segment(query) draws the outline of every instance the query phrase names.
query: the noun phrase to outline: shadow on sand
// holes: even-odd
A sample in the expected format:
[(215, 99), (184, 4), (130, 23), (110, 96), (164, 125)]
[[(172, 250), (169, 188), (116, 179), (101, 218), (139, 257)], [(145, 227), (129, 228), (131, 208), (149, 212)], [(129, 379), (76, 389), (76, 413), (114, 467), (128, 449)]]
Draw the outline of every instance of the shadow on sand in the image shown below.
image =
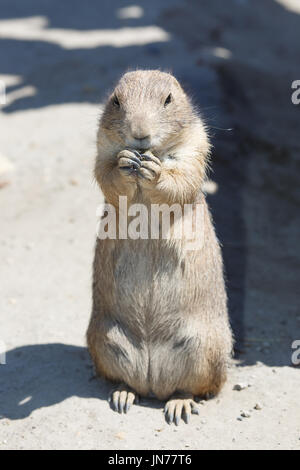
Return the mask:
[[(190, 62), (188, 53), (186, 63), (177, 61), (175, 55), (168, 64), (168, 52), (177, 38), (183, 38), (190, 50), (194, 51), (206, 44), (201, 34), (206, 19), (201, 14), (201, 3), (191, 2), (185, 7), (190, 19), (195, 16), (195, 28), (191, 22), (190, 30), (184, 26), (184, 15), (173, 15), (169, 9), (160, 19), (159, 24), (170, 36), (167, 41), (121, 47), (104, 46), (67, 49), (56, 43), (40, 39), (20, 39), (2, 34), (0, 40), (0, 73), (21, 76), (21, 82), (7, 87), (7, 92), (17, 92), (26, 86), (32, 86), (36, 90), (33, 96), (21, 96), (2, 109), (3, 113), (13, 113), (20, 110), (35, 109), (55, 104), (87, 102), (98, 103), (105, 90), (110, 87), (116, 78), (129, 67), (164, 67), (166, 63), (191, 91), (207, 119), (211, 132), (214, 146), (213, 161), (213, 177), (220, 189), (217, 193), (207, 197), (215, 220), (217, 232), (223, 246), (229, 296), (230, 313), (237, 342), (237, 350), (242, 350), (245, 336), (245, 280), (248, 257), (247, 237), (245, 226), (244, 192), (247, 183), (251, 152), (242, 153), (245, 128), (250, 121), (258, 118), (256, 111), (248, 102), (241, 82), (235, 80), (228, 60), (228, 67), (209, 67)], [(7, 356), (8, 365), (1, 369), (1, 413), (13, 419), (19, 419), (31, 413), (34, 409), (53, 404), (73, 395), (106, 399), (108, 390), (106, 385), (98, 381), (91, 381), (91, 366), (85, 348), (60, 344), (46, 344), (21, 347), (9, 352)], [(146, 27), (155, 24), (151, 6), (144, 1), (140, 2), (145, 12), (138, 18), (118, 19), (115, 13), (118, 8), (129, 6), (132, 2), (121, 0), (115, 1), (113, 8), (110, 1), (101, 2), (101, 13), (98, 0), (89, 0), (85, 6), (79, 1), (65, 2), (32, 0), (16, 4), (8, 0), (2, 0), (1, 5), (1, 21), (43, 16), (49, 21), (46, 29), (63, 29), (67, 35), (72, 30), (88, 31), (115, 29), (117, 34), (121, 27)], [(272, 0), (264, 0), (264, 4), (270, 7), (286, 30), (300, 30), (300, 17)], [(270, 365), (289, 365), (287, 347), (285, 345), (266, 358), (260, 351), (241, 357), (245, 364), (254, 364), (258, 359)], [(233, 28), (229, 16), (223, 25), (235, 36), (235, 50), (230, 51), (233, 59), (247, 52), (242, 48), (244, 28)], [(223, 46), (222, 31), (215, 27), (207, 40), (210, 46)], [(231, 0), (226, 2), (228, 11), (233, 10), (236, 18), (243, 17), (243, 2)], [(268, 15), (262, 22), (262, 28), (276, 16)], [(215, 128), (228, 128), (234, 126), (234, 132), (220, 131)], [(270, 217), (270, 231), (276, 230), (276, 226)], [(278, 335), (282, 327), (279, 318), (277, 328)], [(189, 37), (192, 30), (200, 36)], [(259, 88), (259, 84), (251, 83), (253, 89)], [(279, 297), (281, 292), (277, 291), (271, 294)], [(272, 320), (267, 318), (266, 325)]]

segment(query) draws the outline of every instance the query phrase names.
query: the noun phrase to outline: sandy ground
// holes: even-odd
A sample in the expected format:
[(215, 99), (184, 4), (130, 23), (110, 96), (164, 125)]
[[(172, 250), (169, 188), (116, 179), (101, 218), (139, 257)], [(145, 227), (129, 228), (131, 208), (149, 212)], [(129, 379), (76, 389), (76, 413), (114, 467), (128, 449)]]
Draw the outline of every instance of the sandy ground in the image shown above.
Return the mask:
[[(0, 260), (0, 345), (6, 350), (6, 364), (0, 365), (0, 449), (300, 449), (299, 367), (292, 364), (292, 342), (300, 339), (299, 282), (300, 263), (299, 242), (299, 108), (291, 103), (291, 81), (300, 79), (299, 58), (300, 7), (293, 0), (165, 1), (139, 2), (135, 8), (128, 2), (86, 2), (73, 1), (70, 13), (68, 2), (28, 0), (22, 4), (3, 0), (1, 4), (0, 33), (0, 77), (6, 84), (7, 100), (0, 110), (0, 155), (15, 168), (0, 179)], [(134, 66), (172, 69), (183, 82), (201, 108), (210, 128), (214, 147), (211, 178), (217, 191), (208, 195), (225, 258), (231, 317), (237, 342), (235, 365), (230, 369), (229, 380), (220, 396), (200, 405), (201, 415), (193, 417), (189, 425), (169, 426), (164, 422), (161, 403), (152, 399), (144, 400), (127, 415), (113, 413), (106, 402), (110, 384), (95, 378), (85, 344), (85, 335), (91, 307), (91, 267), (96, 226), (96, 211), (102, 197), (92, 178), (96, 129), (104, 94), (123, 71)], [(242, 391), (232, 390), (238, 382), (246, 385)]]

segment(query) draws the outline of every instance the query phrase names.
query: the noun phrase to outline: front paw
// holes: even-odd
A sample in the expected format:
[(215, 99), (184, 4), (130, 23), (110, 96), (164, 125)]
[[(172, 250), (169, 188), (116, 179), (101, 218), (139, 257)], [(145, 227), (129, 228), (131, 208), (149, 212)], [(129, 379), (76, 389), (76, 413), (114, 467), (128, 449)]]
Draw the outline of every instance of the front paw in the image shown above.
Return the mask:
[(127, 149), (120, 151), (118, 155), (117, 156), (118, 163), (118, 167), (122, 174), (131, 175), (135, 175), (141, 166), (140, 156), (138, 152), (134, 150), (130, 150)]
[(143, 154), (140, 155), (140, 161), (141, 165), (137, 172), (138, 176), (140, 177), (148, 182), (155, 182), (159, 179), (161, 172), (161, 161), (156, 157), (149, 151), (148, 151)]

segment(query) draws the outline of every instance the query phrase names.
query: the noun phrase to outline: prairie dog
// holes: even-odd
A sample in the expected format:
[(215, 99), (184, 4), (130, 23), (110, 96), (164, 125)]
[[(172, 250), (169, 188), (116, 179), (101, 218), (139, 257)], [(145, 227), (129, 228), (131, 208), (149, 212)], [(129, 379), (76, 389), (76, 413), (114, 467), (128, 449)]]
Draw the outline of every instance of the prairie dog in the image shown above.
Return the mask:
[(170, 74), (155, 70), (137, 70), (123, 75), (107, 102), (99, 124), (95, 176), (107, 202), (113, 205), (119, 215), (119, 196), (127, 196), (128, 205), (139, 202), (149, 207), (153, 204), (202, 204), (204, 212), (202, 248), (197, 250), (186, 250), (186, 239), (97, 239), (93, 269), (93, 309), (87, 333), (88, 346), (98, 374), (117, 384), (110, 396), (111, 407), (117, 411), (125, 413), (138, 397), (153, 394), (159, 399), (167, 401), (164, 412), (167, 422), (178, 424), (181, 418), (188, 422), (191, 413), (199, 413), (194, 397), (218, 393), (226, 379), (226, 372), (232, 349), (232, 335), (227, 312), (227, 298), (224, 284), (222, 256), (202, 189), (210, 146), (205, 126), (178, 81)]

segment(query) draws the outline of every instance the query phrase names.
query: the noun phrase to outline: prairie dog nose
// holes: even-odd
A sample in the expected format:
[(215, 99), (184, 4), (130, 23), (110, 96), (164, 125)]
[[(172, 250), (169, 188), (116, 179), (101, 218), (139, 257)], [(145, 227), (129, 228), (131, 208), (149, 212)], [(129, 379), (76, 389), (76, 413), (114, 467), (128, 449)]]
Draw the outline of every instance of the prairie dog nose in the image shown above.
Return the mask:
[(151, 136), (149, 135), (147, 135), (142, 137), (134, 135), (133, 134), (134, 139), (140, 141), (142, 141), (147, 139)]

